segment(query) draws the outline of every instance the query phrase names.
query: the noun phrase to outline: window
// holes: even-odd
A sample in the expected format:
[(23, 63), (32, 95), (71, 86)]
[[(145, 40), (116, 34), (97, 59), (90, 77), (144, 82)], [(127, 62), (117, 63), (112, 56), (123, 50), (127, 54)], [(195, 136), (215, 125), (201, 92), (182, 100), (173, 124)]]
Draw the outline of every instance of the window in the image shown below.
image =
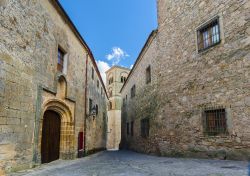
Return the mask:
[(110, 100), (109, 105), (109, 110), (112, 110), (112, 102)]
[(135, 97), (135, 94), (136, 88), (134, 84), (131, 89), (131, 98)]
[(92, 75), (91, 76), (94, 81), (94, 68), (92, 68)]
[(93, 100), (91, 99), (89, 99), (89, 114), (91, 114), (93, 104)]
[(130, 134), (129, 123), (127, 123), (127, 135), (129, 135)]
[(217, 19), (213, 20), (209, 23), (198, 29), (197, 33), (198, 41), (198, 51), (201, 51), (209, 48), (219, 43), (220, 43), (220, 33), (219, 22), (219, 18), (215, 18)]
[(109, 97), (112, 97), (113, 96), (112, 91), (112, 89), (110, 89), (109, 92)]
[(147, 84), (151, 82), (151, 68), (149, 65), (146, 70), (146, 82)]
[(113, 82), (113, 77), (109, 78), (109, 84), (112, 84)]
[(103, 95), (103, 88), (101, 86), (101, 95)]
[(135, 135), (134, 134), (134, 122), (132, 120), (131, 125), (131, 136)]
[(59, 47), (58, 50), (58, 58), (57, 67), (57, 71), (62, 72), (63, 72), (64, 60), (64, 53)]
[(97, 88), (99, 88), (99, 80), (97, 80)]
[(142, 119), (141, 122), (141, 135), (144, 139), (145, 138), (149, 137), (149, 120), (147, 117), (146, 119)]
[(96, 115), (98, 115), (98, 110), (99, 112), (98, 106), (96, 103)]
[(225, 109), (216, 109), (214, 110), (206, 110), (204, 113), (204, 118), (205, 132), (206, 134), (214, 136), (215, 135), (226, 134), (227, 132), (226, 116), (226, 112)]

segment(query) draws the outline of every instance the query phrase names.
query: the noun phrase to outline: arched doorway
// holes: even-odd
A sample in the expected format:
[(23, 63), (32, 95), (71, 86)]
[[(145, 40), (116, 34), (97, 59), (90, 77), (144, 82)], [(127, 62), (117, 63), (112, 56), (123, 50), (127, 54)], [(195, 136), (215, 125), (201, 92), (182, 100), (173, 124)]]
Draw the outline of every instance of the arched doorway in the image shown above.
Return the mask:
[(48, 163), (55, 160), (59, 159), (60, 149), (60, 138), (61, 120), (60, 115), (54, 111), (48, 110), (44, 113), (43, 122), (42, 133), (41, 152), (41, 162), (44, 163)]

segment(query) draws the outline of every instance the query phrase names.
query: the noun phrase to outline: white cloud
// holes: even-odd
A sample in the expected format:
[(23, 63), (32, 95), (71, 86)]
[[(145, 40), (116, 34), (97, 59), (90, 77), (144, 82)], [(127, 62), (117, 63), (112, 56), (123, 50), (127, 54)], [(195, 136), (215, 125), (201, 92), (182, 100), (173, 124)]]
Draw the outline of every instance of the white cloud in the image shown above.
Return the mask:
[(106, 58), (108, 61), (112, 61), (112, 65), (117, 65), (121, 60), (122, 59), (130, 56), (124, 51), (120, 48), (118, 47), (113, 47), (112, 49), (112, 53), (107, 55), (106, 54)]
[(107, 63), (103, 61), (98, 60), (97, 63), (97, 65), (99, 69), (101, 76), (103, 80), (104, 84), (106, 84), (106, 73), (105, 72), (111, 68), (108, 63)]
[(134, 65), (132, 65), (131, 64), (130, 69), (132, 69)]

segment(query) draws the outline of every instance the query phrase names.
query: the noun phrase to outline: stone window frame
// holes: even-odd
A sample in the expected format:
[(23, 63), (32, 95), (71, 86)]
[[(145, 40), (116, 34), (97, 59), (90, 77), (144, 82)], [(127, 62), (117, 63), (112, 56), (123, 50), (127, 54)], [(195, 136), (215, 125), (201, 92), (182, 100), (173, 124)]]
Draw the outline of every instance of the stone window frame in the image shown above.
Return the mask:
[[(208, 19), (197, 27), (195, 30), (195, 40), (196, 50), (197, 54), (202, 54), (207, 52), (205, 51), (210, 51), (212, 49), (216, 46), (219, 46), (224, 44), (225, 43), (224, 28), (223, 17), (222, 13), (219, 13)], [(202, 50), (199, 50), (198, 41), (198, 34), (199, 28), (200, 30), (203, 26), (204, 27), (209, 24), (216, 19), (218, 19), (219, 27), (220, 42), (216, 44)]]
[[(57, 72), (64, 73), (62, 74), (67, 75), (68, 65), (68, 54), (66, 50), (60, 45), (58, 45), (57, 48)], [(59, 51), (63, 54), (63, 64), (62, 68), (63, 67), (61, 71), (58, 69), (58, 63), (59, 65), (58, 61), (58, 57)]]
[[(206, 107), (203, 107), (205, 108), (201, 109), (201, 122), (202, 122), (201, 124), (203, 136), (210, 137), (210, 138), (213, 137), (226, 137), (231, 135), (232, 133), (233, 135), (233, 129), (231, 113), (231, 109), (230, 107), (222, 106), (210, 106)], [(225, 110), (226, 126), (226, 133), (214, 135), (209, 135), (206, 130), (205, 111), (213, 110), (217, 110), (218, 109), (223, 109)]]

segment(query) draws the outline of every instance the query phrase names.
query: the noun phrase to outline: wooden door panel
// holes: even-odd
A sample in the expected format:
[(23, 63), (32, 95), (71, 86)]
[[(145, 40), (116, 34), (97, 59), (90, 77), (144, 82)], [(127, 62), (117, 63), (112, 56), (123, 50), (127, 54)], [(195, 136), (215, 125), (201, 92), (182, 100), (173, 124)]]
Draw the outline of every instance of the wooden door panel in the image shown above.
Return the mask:
[(42, 159), (42, 163), (46, 163), (59, 159), (60, 143), (60, 130), (61, 122), (60, 117), (56, 112), (52, 111), (46, 111), (44, 115), (43, 121), (42, 138), (41, 155)]

